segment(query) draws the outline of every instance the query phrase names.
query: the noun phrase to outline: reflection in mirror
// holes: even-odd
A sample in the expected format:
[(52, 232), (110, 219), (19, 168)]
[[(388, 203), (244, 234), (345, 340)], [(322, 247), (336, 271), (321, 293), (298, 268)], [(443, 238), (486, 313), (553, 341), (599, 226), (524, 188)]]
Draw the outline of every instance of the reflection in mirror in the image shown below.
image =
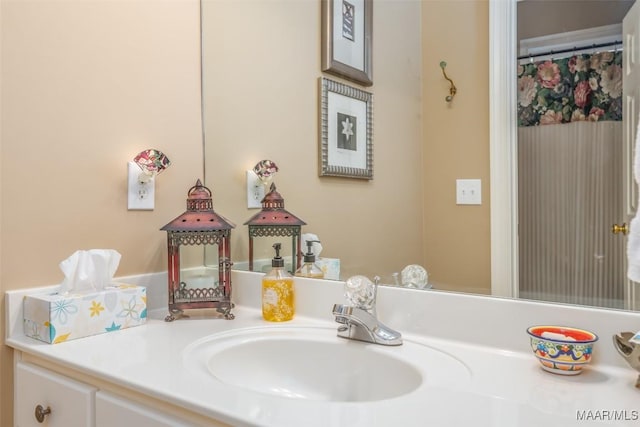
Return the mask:
[[(260, 159), (270, 158), (279, 165), (277, 188), (286, 200), (287, 208), (308, 222), (302, 233), (314, 233), (323, 244), (323, 256), (340, 260), (340, 279), (359, 274), (382, 277), (383, 282), (392, 283), (406, 265), (417, 264), (427, 268), (430, 284), (436, 289), (489, 294), (518, 295), (517, 279), (500, 271), (517, 271), (517, 267), (500, 270), (518, 250), (517, 246), (492, 239), (502, 222), (490, 229), (490, 201), (498, 200), (496, 213), (505, 207), (500, 196), (504, 179), (489, 187), (490, 141), (488, 100), (504, 95), (489, 91), (490, 2), (476, 1), (460, 2), (434, 1), (375, 1), (373, 29), (373, 86), (366, 88), (321, 73), (320, 54), (321, 39), (319, 3), (311, 1), (202, 0), (203, 108), (205, 143), (206, 185), (213, 190), (214, 202), (237, 224), (242, 224), (257, 211), (247, 208), (246, 174)], [(323, 76), (373, 93), (373, 181), (318, 176), (319, 78)], [(482, 205), (456, 205), (456, 179), (481, 179)], [(249, 240), (246, 226), (237, 226), (232, 235), (232, 259), (236, 269), (247, 265)], [(457, 96), (449, 104), (443, 100), (449, 89), (438, 64), (444, 60), (449, 71), (456, 76)], [(272, 241), (255, 248), (256, 258), (269, 260)], [(555, 13), (548, 7), (544, 17)], [(502, 28), (491, 33), (500, 37)], [(591, 301), (567, 301), (587, 304)]]
[[(391, 283), (391, 274), (410, 263), (424, 264), (423, 177), (421, 43), (420, 1), (376, 3), (373, 37), (374, 85), (367, 89), (321, 72), (321, 6), (317, 1), (202, 0), (203, 88), (206, 184), (213, 191), (215, 204), (238, 225), (232, 234), (232, 258), (235, 268), (242, 268), (248, 259), (249, 237), (246, 222), (259, 210), (247, 208), (246, 172), (262, 159), (274, 160), (279, 169), (274, 181), (286, 204), (286, 209), (304, 221), (303, 233), (314, 233), (323, 244), (322, 258), (340, 260), (340, 279), (356, 274), (379, 275)], [(320, 99), (320, 80), (322, 76), (373, 93), (374, 180), (318, 176)], [(254, 258), (268, 263), (272, 256), (272, 239), (254, 239)], [(284, 256), (291, 258), (291, 246), (282, 240)]]
[[(630, 306), (630, 295), (625, 295), (625, 237), (610, 233), (611, 225), (626, 220), (623, 191), (626, 182), (633, 182), (631, 175), (622, 173), (626, 168), (623, 152), (622, 20), (634, 1), (577, 3), (573, 1), (542, 2), (527, 0), (518, 3), (518, 135), (519, 297), (618, 308)], [(543, 16), (550, 12), (550, 19), (532, 20), (524, 17)], [(572, 15), (572, 20), (557, 19)]]

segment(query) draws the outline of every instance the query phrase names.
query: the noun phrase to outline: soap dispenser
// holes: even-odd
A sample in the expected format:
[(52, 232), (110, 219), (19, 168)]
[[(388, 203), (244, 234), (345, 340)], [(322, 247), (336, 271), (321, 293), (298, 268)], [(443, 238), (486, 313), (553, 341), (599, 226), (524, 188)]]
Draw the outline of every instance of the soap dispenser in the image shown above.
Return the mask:
[(281, 243), (276, 243), (272, 246), (275, 250), (275, 256), (272, 260), (272, 270), (263, 277), (262, 282), (262, 306), (263, 318), (268, 321), (278, 322), (292, 320), (295, 310), (294, 287), (294, 278), (284, 269), (284, 260), (280, 255)]
[(296, 271), (295, 275), (300, 277), (317, 278), (321, 279), (325, 276), (323, 272), (315, 263), (315, 255), (312, 250), (313, 243), (321, 243), (316, 240), (306, 240), (307, 247), (307, 251), (304, 255), (304, 262), (302, 266)]

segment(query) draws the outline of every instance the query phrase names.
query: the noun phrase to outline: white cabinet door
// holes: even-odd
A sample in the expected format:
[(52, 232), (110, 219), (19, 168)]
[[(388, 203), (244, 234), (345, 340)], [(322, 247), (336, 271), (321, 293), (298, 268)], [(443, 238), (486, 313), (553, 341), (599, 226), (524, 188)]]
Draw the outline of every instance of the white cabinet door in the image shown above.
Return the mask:
[[(43, 426), (50, 427), (94, 427), (94, 404), (95, 388), (36, 366), (18, 361), (15, 376), (15, 419), (14, 426), (19, 427)], [(42, 422), (37, 421), (36, 409), (39, 405), (44, 412), (48, 408), (50, 412), (42, 417)]]
[(96, 427), (114, 427), (125, 426), (148, 427), (193, 427), (194, 425), (164, 413), (154, 408), (135, 403), (105, 391), (99, 391), (96, 395)]

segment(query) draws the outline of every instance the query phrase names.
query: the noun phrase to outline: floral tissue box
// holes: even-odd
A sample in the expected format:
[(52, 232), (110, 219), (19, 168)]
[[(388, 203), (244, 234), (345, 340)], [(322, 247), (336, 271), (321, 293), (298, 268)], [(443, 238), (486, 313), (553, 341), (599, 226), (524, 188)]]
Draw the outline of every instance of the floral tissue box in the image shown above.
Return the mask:
[(331, 280), (340, 280), (340, 259), (334, 258), (325, 258), (321, 257), (316, 259), (315, 263), (323, 272), (323, 278)]
[(24, 314), (24, 333), (28, 336), (49, 343), (53, 344), (97, 334), (114, 331), (144, 324), (147, 318), (146, 299), (146, 287), (123, 284), (114, 284), (98, 292), (71, 293), (66, 295), (54, 294), (41, 294), (25, 296), (23, 304)]

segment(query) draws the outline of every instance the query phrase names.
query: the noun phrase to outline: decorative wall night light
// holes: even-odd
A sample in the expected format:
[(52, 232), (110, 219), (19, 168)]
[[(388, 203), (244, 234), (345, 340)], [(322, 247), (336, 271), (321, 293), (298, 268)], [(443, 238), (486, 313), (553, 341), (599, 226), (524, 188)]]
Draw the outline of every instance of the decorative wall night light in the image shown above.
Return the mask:
[(167, 156), (157, 149), (147, 149), (137, 154), (132, 161), (128, 163), (128, 210), (154, 210), (155, 186), (155, 177), (169, 167), (171, 163)]

